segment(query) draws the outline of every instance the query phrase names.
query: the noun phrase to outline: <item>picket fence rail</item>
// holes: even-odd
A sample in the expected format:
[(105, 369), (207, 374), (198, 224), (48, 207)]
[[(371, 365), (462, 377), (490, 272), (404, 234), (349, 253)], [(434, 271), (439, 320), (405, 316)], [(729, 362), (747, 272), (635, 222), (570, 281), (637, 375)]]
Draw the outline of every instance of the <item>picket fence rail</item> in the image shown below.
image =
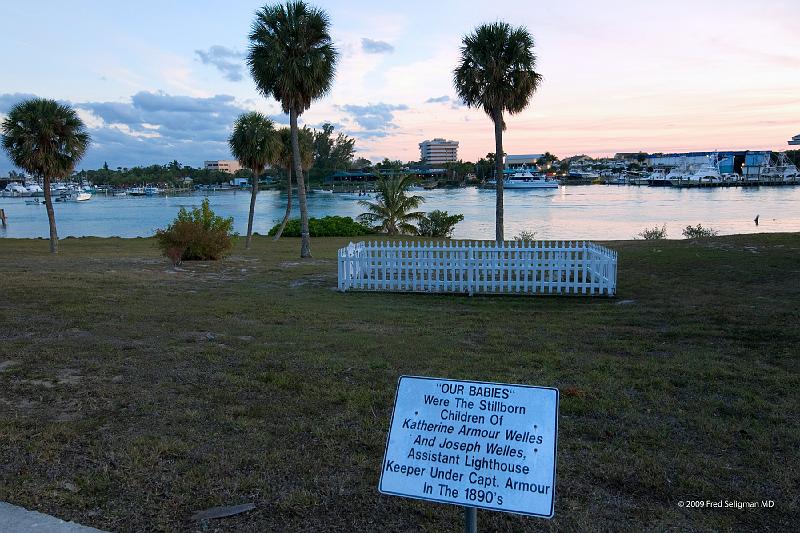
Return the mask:
[(437, 242), (364, 241), (352, 243), (338, 251), (338, 289), (343, 292), (348, 290), (485, 294), (499, 293), (512, 294), (577, 294), (612, 296), (616, 293), (617, 255), (615, 251), (589, 241), (457, 241)]

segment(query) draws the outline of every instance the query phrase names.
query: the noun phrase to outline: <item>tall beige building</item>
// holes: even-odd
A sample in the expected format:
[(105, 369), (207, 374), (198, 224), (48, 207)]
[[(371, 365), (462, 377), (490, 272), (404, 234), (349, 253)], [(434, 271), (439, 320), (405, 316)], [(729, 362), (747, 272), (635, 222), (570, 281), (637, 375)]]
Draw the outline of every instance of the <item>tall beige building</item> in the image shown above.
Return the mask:
[(242, 168), (238, 160), (216, 160), (214, 161), (204, 161), (204, 168), (211, 170), (218, 170), (230, 173), (234, 173)]
[(458, 145), (458, 141), (446, 140), (442, 138), (435, 138), (432, 140), (426, 140), (419, 144), (420, 149), (421, 159), (432, 165), (443, 164), (449, 162), (454, 162), (458, 160), (457, 153)]

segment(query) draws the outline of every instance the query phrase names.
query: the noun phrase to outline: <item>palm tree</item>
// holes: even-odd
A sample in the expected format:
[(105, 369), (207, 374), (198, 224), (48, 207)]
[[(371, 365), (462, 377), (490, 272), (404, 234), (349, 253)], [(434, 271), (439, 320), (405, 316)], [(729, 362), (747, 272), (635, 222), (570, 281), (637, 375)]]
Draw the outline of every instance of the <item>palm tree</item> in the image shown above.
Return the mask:
[(253, 78), (260, 92), (277, 100), (290, 118), (293, 164), (297, 181), (301, 218), (301, 258), (310, 257), (311, 253), (305, 185), (298, 136), (298, 116), (310, 107), (312, 101), (326, 95), (331, 89), (338, 55), (333, 45), (329, 30), (330, 22), (326, 13), (301, 1), (290, 1), (285, 4), (266, 6), (258, 11), (249, 36), (250, 46), (247, 60)]
[(82, 158), (90, 143), (90, 137), (82, 121), (71, 107), (49, 99), (34, 98), (19, 103), (12, 107), (7, 117), (2, 124), (2, 145), (12, 162), (17, 166), (42, 181), (50, 231), (50, 251), (55, 254), (58, 250), (58, 238), (50, 188), (51, 179), (67, 178), (73, 171), (75, 166)]
[(259, 177), (264, 171), (267, 164), (274, 159), (279, 147), (272, 121), (259, 112), (248, 112), (240, 115), (234, 123), (233, 130), (229, 139), (230, 151), (243, 167), (250, 169), (252, 173), (251, 182), (252, 191), (251, 195), (246, 242), (246, 249), (250, 248), (256, 199), (259, 188)]
[(397, 177), (380, 177), (376, 184), (377, 194), (377, 202), (362, 200), (358, 203), (367, 208), (368, 212), (361, 214), (358, 218), (367, 224), (371, 224), (376, 231), (384, 232), (390, 235), (407, 234), (418, 234), (418, 228), (412, 224), (424, 218), (424, 213), (415, 211), (424, 201), (424, 197), (415, 195), (410, 196), (406, 193), (413, 183), (413, 179), (410, 175)]
[[(284, 217), (279, 228), (273, 240), (278, 240), (281, 236), (284, 229), (291, 215), (292, 197), (293, 155), (291, 141), (291, 132), (290, 128), (282, 128), (278, 131), (279, 139), (279, 148), (273, 163), (286, 171), (287, 175), (287, 204)], [(305, 126), (299, 132), (298, 136), (301, 155), (301, 167), (305, 173), (310, 169), (314, 162), (313, 139), (313, 132)]]
[[(481, 108), (488, 114), (494, 123), (496, 147), (495, 154), (503, 154), (502, 133), (505, 128), (503, 113), (516, 114), (525, 109), (530, 99), (541, 83), (542, 77), (535, 71), (536, 61), (533, 39), (525, 27), (514, 28), (504, 22), (480, 25), (474, 32), (463, 37), (460, 62), (454, 72), (454, 84), (459, 97), (470, 107)], [(496, 191), (496, 240), (503, 241), (503, 157), (498, 155), (495, 160)]]

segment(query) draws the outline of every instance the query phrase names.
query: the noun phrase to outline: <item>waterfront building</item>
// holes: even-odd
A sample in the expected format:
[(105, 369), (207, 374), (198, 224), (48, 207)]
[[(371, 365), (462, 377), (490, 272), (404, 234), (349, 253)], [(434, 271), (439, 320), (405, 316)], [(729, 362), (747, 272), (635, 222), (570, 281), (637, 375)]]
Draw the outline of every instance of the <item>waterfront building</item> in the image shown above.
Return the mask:
[(524, 167), (531, 168), (535, 166), (540, 158), (543, 157), (543, 154), (523, 154), (519, 155), (506, 155), (505, 157), (504, 164), (506, 169), (519, 169)]
[(234, 173), (242, 168), (238, 160), (215, 160), (211, 161), (204, 161), (204, 168), (210, 170), (217, 170), (226, 172), (230, 173)]
[(800, 134), (799, 134), (797, 135), (796, 135), (790, 140), (788, 142), (789, 145), (800, 145)]
[(459, 159), (457, 158), (458, 141), (448, 140), (441, 138), (435, 138), (432, 140), (426, 140), (419, 144), (421, 159), (427, 163), (433, 165), (438, 165), (450, 162), (455, 162)]
[(714, 158), (719, 162), (719, 172), (723, 174), (737, 174), (746, 179), (758, 179), (762, 168), (769, 164), (772, 155), (772, 151), (753, 151), (746, 150), (740, 151), (691, 152), (681, 153), (670, 153), (666, 154), (660, 153), (647, 155), (646, 165), (651, 167), (669, 169), (688, 166), (695, 167), (704, 165)]

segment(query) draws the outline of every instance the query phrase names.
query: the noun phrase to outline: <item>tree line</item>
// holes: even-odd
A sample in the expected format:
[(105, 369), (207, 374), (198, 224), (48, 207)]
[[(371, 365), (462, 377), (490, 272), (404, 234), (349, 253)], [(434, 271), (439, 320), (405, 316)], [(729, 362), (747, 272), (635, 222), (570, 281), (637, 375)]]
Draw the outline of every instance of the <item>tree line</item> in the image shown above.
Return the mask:
[[(331, 24), (327, 12), (301, 1), (289, 1), (283, 4), (268, 5), (257, 11), (248, 36), (249, 46), (246, 61), (257, 90), (266, 98), (275, 100), (289, 117), (289, 131), (278, 131), (267, 117), (255, 112), (244, 114), (237, 119), (229, 140), (232, 153), (251, 174), (252, 197), (248, 225), (248, 245), (250, 240), (255, 200), (259, 188), (258, 179), (270, 163), (286, 171), (288, 192), (296, 182), (300, 209), (301, 235), (300, 257), (311, 257), (306, 191), (315, 151), (327, 161), (339, 163), (353, 156), (354, 144), (341, 134), (332, 140), (333, 126), (324, 126), (322, 132), (328, 138), (318, 138), (308, 129), (298, 127), (298, 119), (314, 102), (330, 93), (334, 80), (339, 54), (330, 33)], [(516, 27), (500, 21), (481, 25), (462, 39), (459, 60), (453, 72), (453, 82), (457, 95), (468, 107), (482, 109), (492, 121), (497, 156), (474, 165), (484, 174), (492, 163), (497, 177), (503, 172), (503, 134), (506, 128), (504, 117), (524, 111), (544, 78), (537, 72), (533, 38), (525, 27)], [(88, 149), (91, 139), (84, 123), (71, 107), (53, 100), (34, 98), (15, 105), (2, 123), (2, 145), (14, 164), (42, 181), (50, 228), (51, 252), (57, 252), (57, 234), (50, 190), (50, 180), (68, 178)], [(504, 240), (503, 179), (496, 179), (496, 240)], [(185, 170), (176, 160), (162, 167), (157, 165), (150, 170), (171, 179)], [(117, 169), (125, 179), (142, 176), (139, 169)], [(113, 179), (107, 164), (98, 176)], [(197, 177), (210, 180), (222, 177), (208, 173)], [(317, 172), (324, 172), (324, 165), (318, 165)], [(287, 218), (291, 209), (290, 201), (287, 205)]]

